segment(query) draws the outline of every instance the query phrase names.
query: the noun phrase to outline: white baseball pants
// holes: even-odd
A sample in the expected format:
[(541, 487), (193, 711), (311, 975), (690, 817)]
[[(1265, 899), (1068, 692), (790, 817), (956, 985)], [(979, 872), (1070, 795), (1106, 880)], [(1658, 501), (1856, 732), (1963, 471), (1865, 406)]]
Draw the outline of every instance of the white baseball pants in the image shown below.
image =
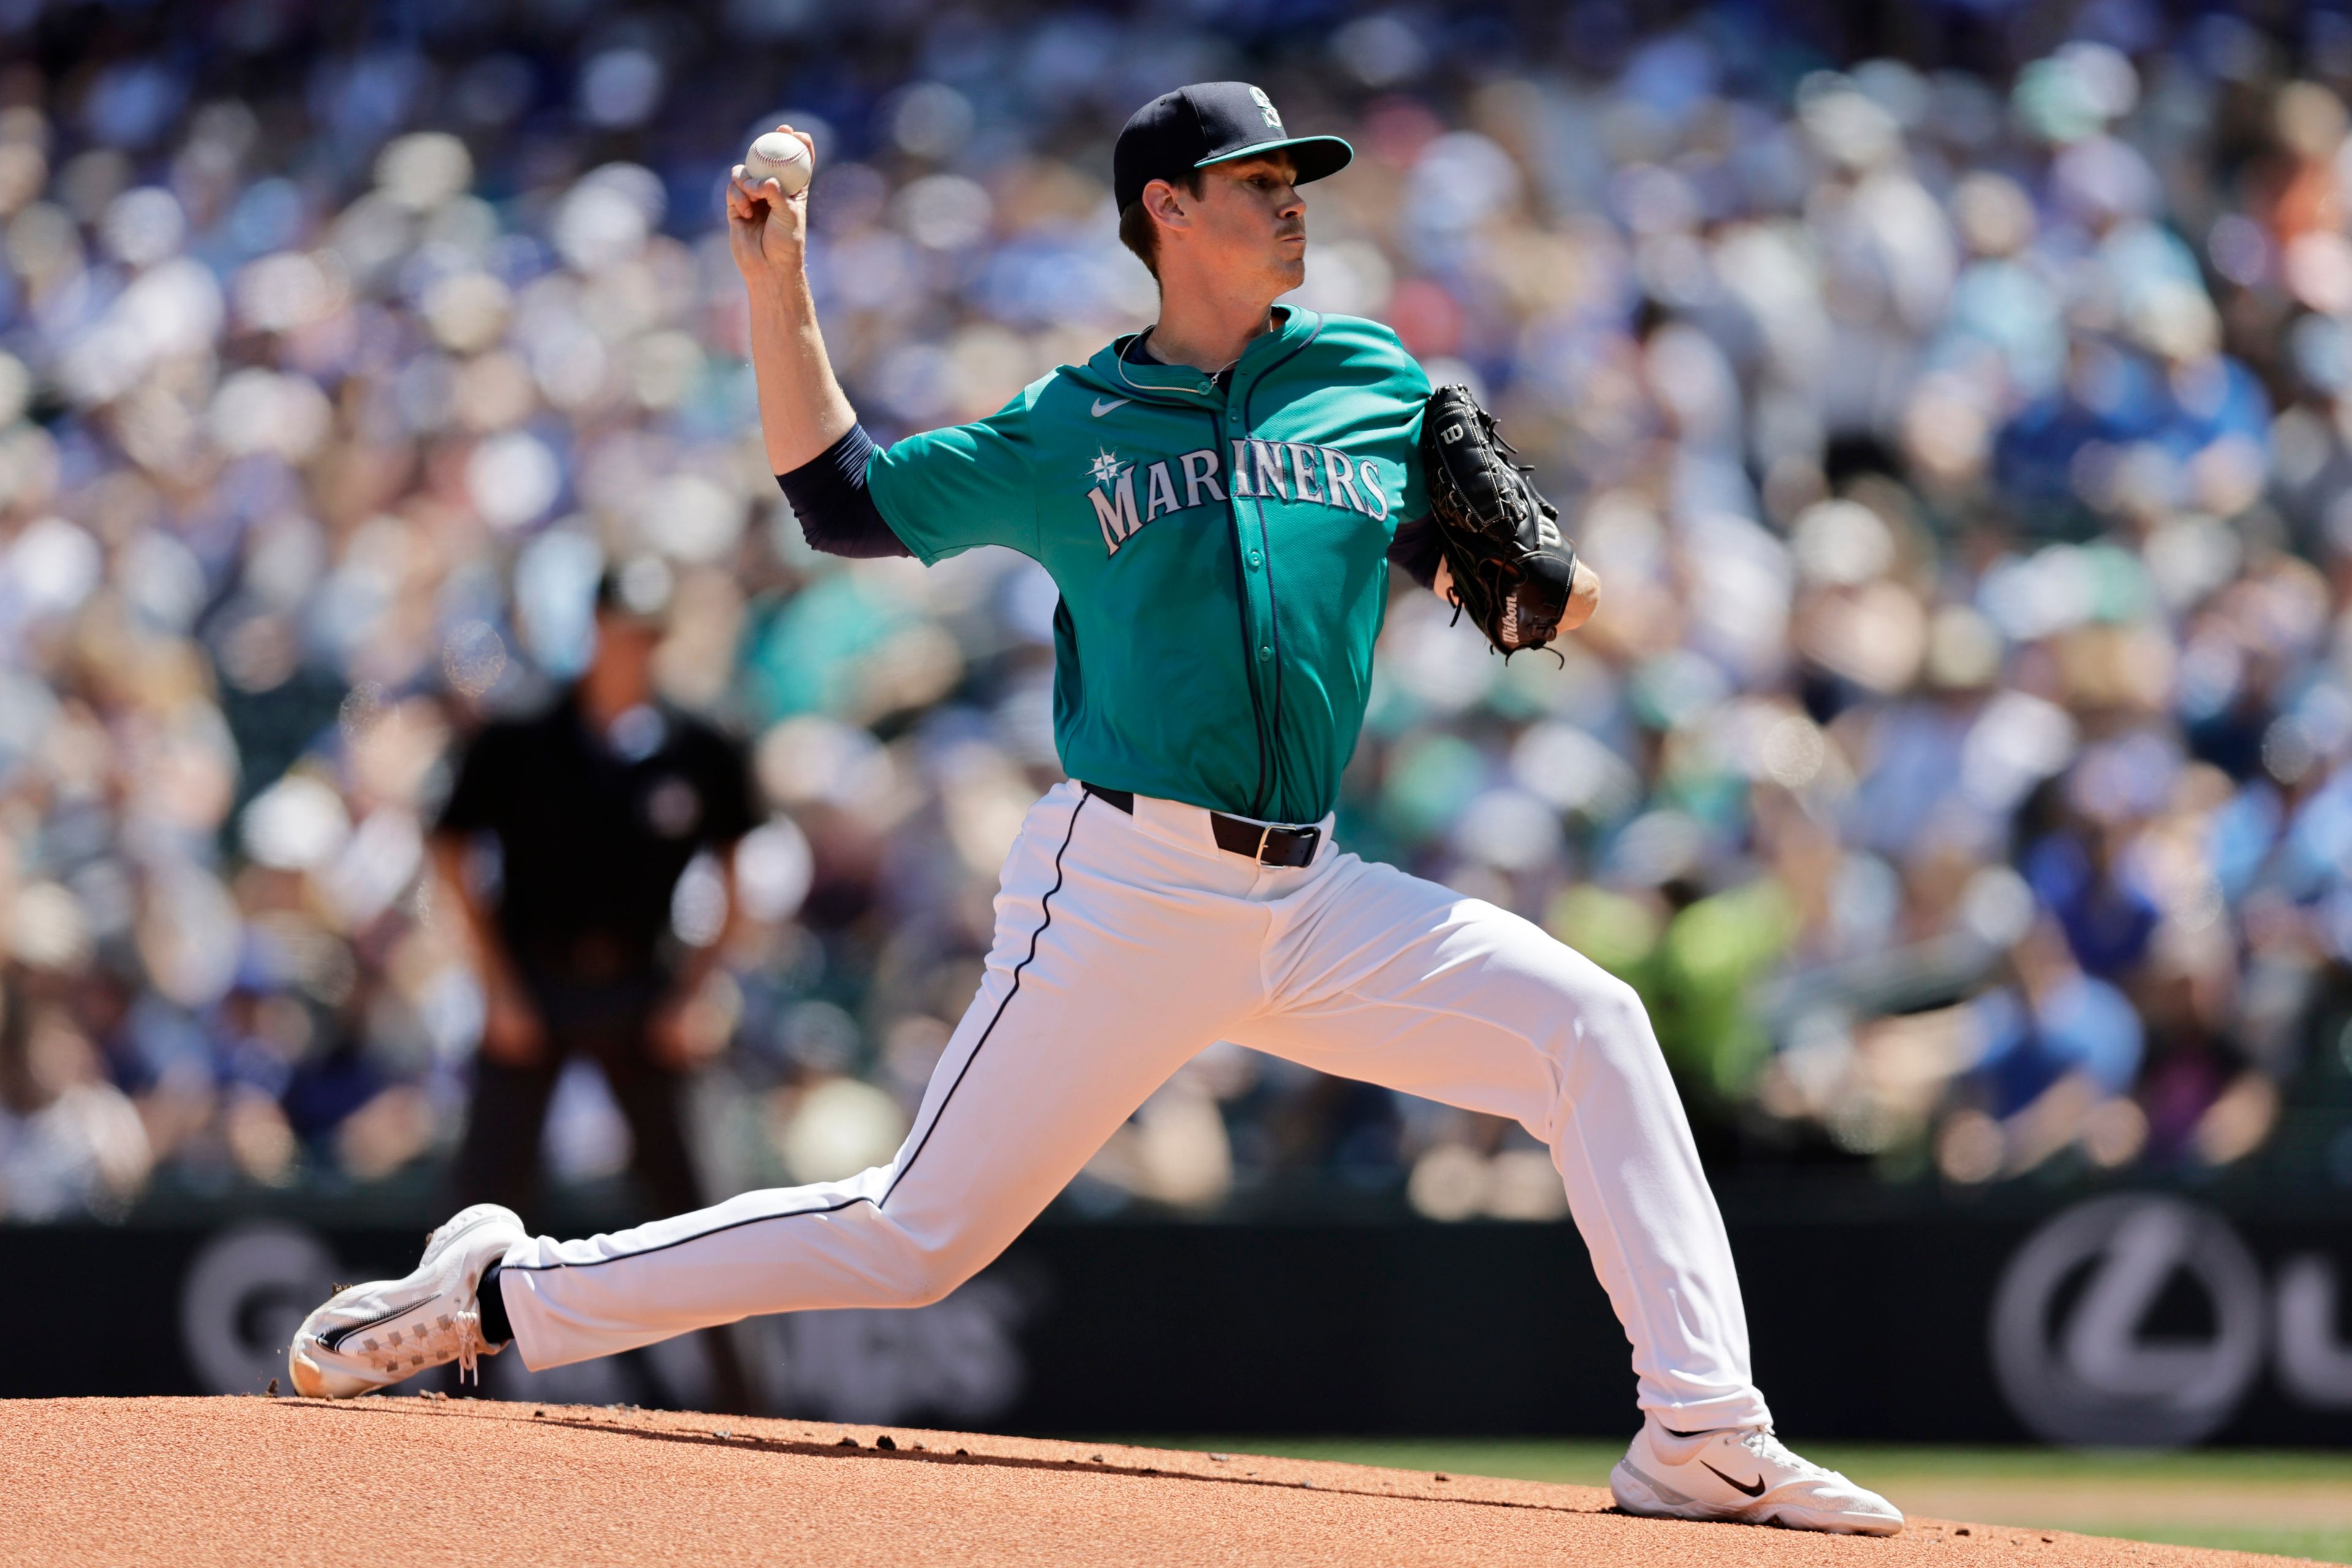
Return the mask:
[(501, 1292), (523, 1361), (536, 1370), (604, 1355), (752, 1315), (813, 1309), (918, 1306), (940, 1299), (997, 1257), (1146, 1099), (1192, 1056), (1221, 1039), (1465, 1109), (1513, 1118), (1550, 1147), (1578, 1226), (1632, 1346), (1640, 1405), (1675, 1429), (1764, 1424), (1734, 1263), (1681, 1106), (1643, 1010), (1633, 990), (1522, 918), (1328, 845), (1304, 868), (1264, 867), (1216, 847), (1202, 809), (1138, 796), (1132, 816), (1066, 782), (1032, 808), (1004, 867), (984, 982), (943, 1054), (909, 1134), (892, 1163), (840, 1182), (744, 1194), (708, 1209), (584, 1240), (530, 1239), (502, 1259)]

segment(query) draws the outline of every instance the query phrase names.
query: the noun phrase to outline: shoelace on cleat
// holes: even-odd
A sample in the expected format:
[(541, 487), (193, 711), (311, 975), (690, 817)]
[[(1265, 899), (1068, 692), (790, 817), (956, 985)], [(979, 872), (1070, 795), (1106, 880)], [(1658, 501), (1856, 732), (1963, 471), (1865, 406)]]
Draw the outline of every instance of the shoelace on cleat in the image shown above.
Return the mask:
[(459, 1367), (459, 1380), (462, 1384), (469, 1376), (478, 1388), (480, 1382), (478, 1356), (488, 1346), (480, 1332), (480, 1314), (478, 1309), (463, 1310), (455, 1314), (454, 1331), (457, 1340), (457, 1356)]

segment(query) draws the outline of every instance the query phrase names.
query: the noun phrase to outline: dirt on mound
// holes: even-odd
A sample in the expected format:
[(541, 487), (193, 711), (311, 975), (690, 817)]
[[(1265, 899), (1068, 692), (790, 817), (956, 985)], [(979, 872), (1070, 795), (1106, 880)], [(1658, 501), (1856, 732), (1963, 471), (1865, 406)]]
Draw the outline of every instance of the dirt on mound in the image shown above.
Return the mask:
[(424, 1395), (331, 1403), (253, 1397), (0, 1401), (0, 1561), (70, 1568), (83, 1564), (462, 1563), (477, 1568), (583, 1563), (802, 1564), (1054, 1563), (1433, 1563), (1784, 1564), (2247, 1564), (2284, 1561), (2030, 1530), (1917, 1520), (1895, 1539), (1834, 1538), (1750, 1527), (1644, 1521), (1612, 1512), (1607, 1493), (1592, 1489), (1224, 1454), (613, 1408), (504, 1404)]

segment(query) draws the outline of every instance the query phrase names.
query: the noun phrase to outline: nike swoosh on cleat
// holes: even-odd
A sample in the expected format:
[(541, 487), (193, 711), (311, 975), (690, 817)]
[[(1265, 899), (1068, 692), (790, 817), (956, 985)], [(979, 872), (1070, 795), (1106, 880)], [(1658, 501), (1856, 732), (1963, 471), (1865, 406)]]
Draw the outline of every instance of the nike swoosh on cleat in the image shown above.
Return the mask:
[(361, 1331), (377, 1326), (427, 1304), (434, 1299), (430, 1296), (387, 1311), (376, 1319), (342, 1326), (317, 1336), (318, 1342), (328, 1351), (338, 1351), (345, 1341)]
[(1098, 418), (1120, 406), (1132, 402), (1132, 399), (1119, 398), (1097, 398), (1092, 405), (1092, 416)]
[(1765, 1482), (1760, 1475), (1753, 1484), (1748, 1484), (1738, 1480), (1703, 1460), (1701, 1465), (1737, 1490), (1752, 1499), (1760, 1497), (1765, 1489)]

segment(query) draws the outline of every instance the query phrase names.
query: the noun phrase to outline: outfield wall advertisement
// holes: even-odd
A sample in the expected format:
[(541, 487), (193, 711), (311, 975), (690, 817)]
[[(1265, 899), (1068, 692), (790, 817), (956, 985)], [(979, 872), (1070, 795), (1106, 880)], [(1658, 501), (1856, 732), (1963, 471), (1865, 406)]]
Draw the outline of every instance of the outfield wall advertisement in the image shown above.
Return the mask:
[[(839, 1420), (1043, 1431), (1612, 1435), (1631, 1426), (1633, 1387), (1621, 1335), (1571, 1227), (1544, 1225), (1048, 1223), (947, 1300), (912, 1312), (824, 1311), (755, 1321), (733, 1329), (769, 1410)], [(2132, 1444), (2352, 1444), (2352, 1230), (2322, 1221), (2250, 1220), (2175, 1194), (2122, 1194), (2088, 1199), (2026, 1219), (1734, 1223), (1759, 1374), (1782, 1430), (1796, 1437)], [(282, 1372), (287, 1331), (335, 1283), (406, 1268), (419, 1233), (336, 1229), (271, 1216), (201, 1229), (0, 1228), (0, 1331), (43, 1351), (0, 1364), (0, 1396), (265, 1391)], [(484, 1394), (520, 1400), (694, 1405), (709, 1403), (706, 1351), (691, 1339), (622, 1359), (531, 1373), (511, 1354), (485, 1363)]]

